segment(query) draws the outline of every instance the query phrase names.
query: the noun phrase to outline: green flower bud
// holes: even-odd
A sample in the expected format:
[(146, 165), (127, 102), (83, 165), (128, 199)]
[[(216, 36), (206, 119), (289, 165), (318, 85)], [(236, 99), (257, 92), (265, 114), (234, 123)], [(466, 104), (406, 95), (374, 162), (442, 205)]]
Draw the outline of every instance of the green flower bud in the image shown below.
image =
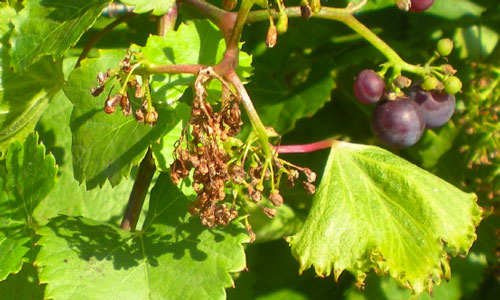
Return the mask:
[(321, 9), (321, 4), (320, 0), (313, 0), (310, 2), (310, 6), (313, 12), (314, 13), (318, 13)]
[(424, 79), (423, 84), (422, 82), (421, 87), (425, 90), (435, 90), (439, 83), (439, 81), (436, 77), (432, 76), (426, 76)]
[(279, 34), (285, 34), (288, 28), (288, 17), (286, 13), (281, 13), (278, 18), (278, 20), (276, 25), (277, 33)]
[(462, 83), (459, 78), (458, 78), (454, 76), (450, 76), (444, 81), (445, 91), (447, 93), (452, 94), (456, 94), (456, 93), (461, 91), (462, 87)]
[(447, 56), (452, 52), (453, 48), (453, 41), (447, 38), (445, 38), (440, 40), (439, 40), (437, 44), (437, 49), (438, 53), (442, 56)]

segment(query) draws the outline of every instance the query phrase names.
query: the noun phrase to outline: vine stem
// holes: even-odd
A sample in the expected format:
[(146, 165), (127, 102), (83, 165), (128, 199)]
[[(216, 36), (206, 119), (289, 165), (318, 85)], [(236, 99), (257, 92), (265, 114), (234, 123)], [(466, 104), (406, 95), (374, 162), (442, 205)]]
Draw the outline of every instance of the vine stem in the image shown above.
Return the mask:
[(274, 147), (278, 153), (282, 154), (293, 153), (305, 153), (312, 152), (332, 147), (336, 140), (332, 139), (326, 139), (321, 141), (308, 144), (290, 145), (284, 145), (276, 146)]
[(104, 35), (123, 22), (137, 15), (131, 12), (125, 14), (121, 16), (105, 27), (95, 35), (92, 38), (85, 46), (79, 57), (75, 66), (75, 67), (79, 67), (80, 66), (80, 62), (87, 56), (89, 52), (92, 48)]
[(120, 228), (126, 230), (135, 230), (143, 205), (146, 196), (154, 174), (156, 170), (154, 159), (152, 156), (151, 148), (148, 148), (146, 155), (140, 163), (138, 172), (131, 192), (129, 198), (121, 224)]
[[(250, 23), (269, 20), (269, 17), (275, 18), (279, 18), (279, 12), (265, 9), (261, 10), (249, 11), (255, 2), (255, 0), (243, 0), (238, 13), (232, 12), (228, 12), (202, 0), (183, 0), (183, 2), (191, 6), (206, 16), (219, 27), (225, 38), (228, 45), (233, 45), (234, 41), (238, 41), (242, 31), (234, 29), (239, 28), (243, 19), (246, 23)], [(353, 16), (354, 12), (364, 5), (364, 0), (358, 5), (352, 5), (345, 8), (322, 7), (318, 13), (312, 15), (312, 17), (332, 20), (342, 22), (359, 34), (376, 48), (388, 59), (390, 64), (401, 71), (405, 71), (423, 76), (430, 74), (433, 69), (411, 64), (406, 62), (388, 45), (368, 28)], [(295, 7), (288, 7), (284, 9), (285, 13), (290, 17), (302, 17), (301, 8), (297, 6)], [(234, 59), (235, 55), (230, 52), (235, 50), (229, 50), (225, 56), (226, 60)], [(216, 72), (225, 71), (226, 64), (221, 63), (219, 68), (215, 68)], [(248, 9), (246, 13), (243, 12)]]
[(163, 37), (166, 35), (167, 31), (172, 30), (174, 29), (177, 18), (178, 12), (178, 5), (175, 1), (171, 8), (167, 11), (167, 13), (160, 17), (159, 21), (158, 22), (158, 35)]
[[(430, 73), (430, 71), (423, 67), (410, 64), (406, 62), (387, 44), (368, 28), (354, 17), (351, 10), (349, 9), (326, 7), (322, 7), (320, 11), (312, 16), (313, 17), (338, 21), (343, 23), (359, 34), (381, 52), (393, 65), (397, 65), (402, 70), (420, 75), (424, 75)], [(275, 11), (260, 10), (250, 12), (245, 22), (249, 23), (268, 20), (270, 16), (274, 18), (278, 17), (279, 13)], [(300, 7), (288, 7), (284, 9), (288, 17), (301, 17), (301, 11)]]
[(250, 120), (252, 125), (255, 129), (260, 140), (265, 154), (268, 159), (272, 159), (272, 153), (271, 148), (269, 144), (267, 131), (264, 125), (260, 119), (251, 99), (243, 84), (234, 70), (226, 74), (226, 77), (228, 80), (234, 87), (240, 96), (244, 108)]
[(137, 74), (145, 75), (156, 74), (197, 74), (200, 70), (209, 67), (204, 65), (198, 64), (184, 64), (162, 65), (158, 65), (150, 63), (144, 66), (137, 69)]

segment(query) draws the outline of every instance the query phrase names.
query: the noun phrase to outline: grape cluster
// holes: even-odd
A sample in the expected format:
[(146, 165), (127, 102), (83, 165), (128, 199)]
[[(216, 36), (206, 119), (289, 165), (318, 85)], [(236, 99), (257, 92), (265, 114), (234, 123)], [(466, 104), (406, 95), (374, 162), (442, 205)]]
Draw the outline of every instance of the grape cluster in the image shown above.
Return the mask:
[(411, 0), (411, 3), (410, 10), (415, 12), (419, 12), (427, 10), (434, 2), (434, 0)]
[(426, 90), (419, 84), (412, 85), (409, 89), (407, 95), (399, 95), (394, 99), (380, 101), (384, 95), (385, 85), (384, 79), (372, 70), (362, 70), (355, 80), (354, 87), (354, 93), (356, 97), (361, 103), (368, 104), (378, 103), (373, 112), (371, 124), (375, 136), (383, 143), (389, 146), (400, 148), (410, 146), (416, 143), (421, 137), (426, 128), (436, 128), (441, 126), (448, 122), (454, 113), (456, 100), (454, 95), (440, 90)]

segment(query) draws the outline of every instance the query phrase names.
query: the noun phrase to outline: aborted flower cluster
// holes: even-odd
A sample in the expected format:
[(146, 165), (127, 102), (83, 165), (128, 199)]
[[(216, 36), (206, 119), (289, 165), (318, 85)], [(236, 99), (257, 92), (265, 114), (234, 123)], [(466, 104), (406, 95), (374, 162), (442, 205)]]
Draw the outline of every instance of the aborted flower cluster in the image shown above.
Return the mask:
[(171, 166), (171, 178), (176, 185), (179, 180), (188, 176), (191, 169), (194, 169), (193, 180), (193, 187), (197, 194), (197, 200), (189, 207), (192, 215), (199, 214), (203, 225), (210, 227), (218, 225), (226, 225), (238, 215), (234, 203), (229, 207), (224, 203), (218, 203), (226, 198), (225, 183), (231, 179), (227, 163), (230, 158), (221, 144), (230, 137), (234, 136), (240, 131), (241, 117), (237, 98), (229, 97), (222, 103), (220, 112), (214, 112), (212, 106), (206, 99), (207, 93), (204, 84), (211, 79), (214, 73), (210, 68), (201, 70), (195, 84), (195, 97), (192, 105), (190, 125), (190, 136), (181, 136), (175, 151), (177, 157)]
[(158, 119), (158, 114), (152, 104), (149, 87), (149, 79), (146, 77), (140, 77), (132, 73), (139, 64), (131, 65), (132, 52), (128, 52), (126, 56), (120, 63), (119, 68), (109, 69), (104, 73), (100, 72), (97, 76), (98, 86), (91, 89), (91, 94), (95, 97), (99, 96), (105, 89), (106, 84), (110, 82), (112, 78), (116, 78), (121, 86), (119, 90), (115, 95), (111, 96), (111, 92), (115, 85), (113, 85), (104, 103), (104, 109), (105, 113), (110, 114), (114, 113), (118, 104), (121, 108), (124, 116), (130, 116), (132, 113), (132, 107), (128, 90), (135, 89), (133, 94), (136, 99), (144, 99), (141, 106), (135, 110), (134, 114), (137, 121), (152, 126), (156, 124)]
[[(306, 168), (301, 168), (275, 157), (266, 157), (261, 151), (260, 147), (252, 147), (253, 139), (249, 137), (249, 142), (245, 143), (235, 137), (239, 133), (242, 126), (239, 96), (231, 92), (230, 86), (210, 68), (200, 70), (194, 86), (195, 94), (192, 105), (190, 121), (177, 143), (175, 151), (175, 159), (171, 166), (171, 177), (174, 184), (188, 177), (192, 172), (192, 186), (197, 194), (196, 201), (192, 203), (189, 210), (192, 215), (199, 214), (202, 224), (209, 227), (220, 225), (226, 226), (238, 216), (238, 209), (247, 207), (250, 202), (258, 205), (268, 217), (274, 217), (277, 213), (275, 209), (260, 204), (266, 184), (271, 187), (268, 197), (271, 204), (276, 207), (283, 204), (283, 199), (279, 191), (279, 185), (282, 174), (286, 174), (289, 185), (293, 185), (295, 180), (299, 177), (299, 172), (303, 172), (307, 176), (303, 183), (308, 192), (314, 193), (315, 189), (313, 183), (316, 178), (315, 173)], [(212, 104), (207, 101), (207, 91), (204, 85), (214, 78), (220, 80), (224, 85), (221, 103)], [(251, 227), (247, 227), (252, 237)], [(217, 112), (215, 106), (220, 107)]]

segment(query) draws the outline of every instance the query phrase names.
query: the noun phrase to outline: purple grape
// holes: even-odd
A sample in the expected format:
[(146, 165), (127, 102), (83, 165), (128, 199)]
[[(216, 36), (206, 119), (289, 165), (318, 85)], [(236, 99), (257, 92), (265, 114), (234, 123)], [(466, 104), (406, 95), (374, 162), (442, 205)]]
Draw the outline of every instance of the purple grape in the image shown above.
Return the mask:
[(422, 90), (418, 85), (409, 90), (408, 94), (412, 100), (416, 102), (421, 111), (427, 128), (436, 128), (441, 126), (448, 122), (454, 113), (456, 100), (454, 95), (438, 91), (428, 91)]
[(425, 128), (425, 123), (421, 112), (417, 104), (413, 101), (406, 97), (404, 98), (399, 98), (393, 101), (384, 101), (378, 104), (374, 111), (373, 111), (371, 123), (374, 134), (381, 142), (389, 146), (400, 148), (410, 146), (416, 143), (421, 137)]
[(415, 12), (419, 12), (424, 11), (430, 7), (434, 2), (434, 0), (411, 0), (411, 5), (410, 10)]
[(384, 80), (376, 73), (372, 70), (364, 70), (360, 72), (355, 80), (354, 87), (354, 92), (357, 99), (361, 102), (365, 104), (372, 104), (378, 102), (382, 96), (384, 91), (385, 85)]

